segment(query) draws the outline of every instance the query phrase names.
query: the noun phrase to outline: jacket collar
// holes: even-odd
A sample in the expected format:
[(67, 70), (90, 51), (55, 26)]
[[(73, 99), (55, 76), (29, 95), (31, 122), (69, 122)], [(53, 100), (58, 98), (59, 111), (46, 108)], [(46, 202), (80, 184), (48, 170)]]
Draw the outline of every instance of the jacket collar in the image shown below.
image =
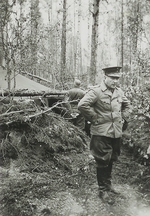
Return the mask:
[(101, 88), (103, 92), (107, 90), (107, 87), (105, 83), (104, 84), (104, 80), (101, 85)]
[(104, 80), (101, 85), (101, 90), (107, 95), (111, 96), (112, 98), (116, 98), (118, 96), (117, 92), (118, 88), (116, 87), (113, 92), (113, 93), (109, 90), (104, 82)]

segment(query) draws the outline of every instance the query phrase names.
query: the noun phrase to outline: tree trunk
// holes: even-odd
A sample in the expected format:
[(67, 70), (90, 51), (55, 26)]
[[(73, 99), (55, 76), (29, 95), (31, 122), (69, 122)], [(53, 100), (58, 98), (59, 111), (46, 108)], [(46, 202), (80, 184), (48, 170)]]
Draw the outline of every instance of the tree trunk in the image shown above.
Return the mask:
[(0, 66), (3, 66), (3, 50), (2, 37), (2, 28), (0, 26)]
[(38, 30), (39, 14), (40, 16), (39, 11), (39, 0), (31, 0), (31, 58), (32, 70), (32, 74), (36, 75), (37, 67), (37, 38)]
[(61, 46), (61, 67), (60, 72), (61, 70), (60, 79), (63, 86), (65, 78), (66, 72), (66, 4), (67, 0), (63, 0), (63, 16), (62, 27), (62, 31)]
[(97, 52), (98, 38), (98, 34), (99, 18), (99, 6), (100, 0), (94, 0), (93, 5), (93, 19), (92, 30), (91, 47), (91, 54), (90, 71), (90, 82), (91, 82), (90, 84), (94, 85), (95, 83), (95, 79), (97, 70), (96, 66), (97, 62)]
[[(121, 2), (121, 59), (122, 69), (122, 73), (124, 70), (124, 11), (123, 0)], [(122, 74), (121, 81), (122, 86), (123, 85), (124, 79), (123, 75)]]
[(48, 75), (47, 79), (52, 81), (53, 88), (55, 88), (55, 84), (54, 67), (54, 59), (53, 54), (55, 57), (56, 53), (54, 51), (54, 46), (56, 51), (57, 49), (57, 44), (54, 43), (56, 43), (54, 35), (51, 28), (52, 22), (53, 13), (52, 15), (53, 8), (51, 7), (53, 7), (52, 0), (49, 0), (48, 7)]
[(11, 91), (0, 92), (0, 96), (4, 96), (2, 97), (7, 96), (22, 97), (32, 97), (36, 96), (47, 97), (53, 97), (51, 96), (61, 99), (61, 95), (62, 96), (64, 97), (66, 93), (66, 91), (55, 91), (51, 90), (46, 92), (44, 91), (38, 91), (40, 92), (33, 91), (35, 92), (31, 91), (26, 91), (28, 92), (24, 91), (24, 92), (20, 90), (20, 92), (18, 89), (17, 91), (9, 92)]
[(19, 1), (20, 7), (20, 24), (19, 37), (20, 51), (20, 65), (21, 65), (19, 69), (19, 73), (24, 72), (25, 68), (24, 70), (24, 61), (25, 57), (24, 52), (24, 42), (22, 36), (23, 28), (22, 26), (24, 21), (22, 20), (24, 19), (23, 16), (23, 3), (24, 3), (23, 1)]
[(10, 50), (8, 46), (9, 42), (8, 31), (8, 22), (6, 25), (6, 29), (5, 33), (6, 37), (5, 52), (6, 67), (7, 73), (7, 77), (8, 89), (10, 92), (11, 86), (11, 73), (10, 60), (11, 62), (10, 54)]
[(88, 51), (86, 57), (88, 58), (86, 59), (87, 65), (87, 87), (90, 83), (90, 57), (91, 43), (91, 0), (88, 0)]
[(77, 44), (76, 29), (76, 1), (74, 1), (74, 10), (73, 25), (73, 71), (75, 79), (77, 76), (77, 63), (76, 65), (77, 61)]
[(77, 76), (80, 77), (82, 73), (82, 62), (81, 47), (81, 0), (79, 0), (78, 7), (78, 23), (77, 38)]

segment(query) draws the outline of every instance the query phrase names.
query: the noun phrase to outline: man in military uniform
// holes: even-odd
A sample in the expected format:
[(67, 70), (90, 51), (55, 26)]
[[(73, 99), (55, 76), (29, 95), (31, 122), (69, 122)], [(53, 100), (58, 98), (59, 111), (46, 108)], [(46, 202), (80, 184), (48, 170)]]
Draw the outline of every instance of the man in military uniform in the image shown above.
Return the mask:
[(85, 91), (82, 89), (81, 88), (81, 81), (79, 79), (75, 79), (74, 83), (74, 87), (69, 90), (68, 91), (65, 98), (66, 106), (69, 111), (70, 112), (73, 119), (73, 121), (74, 125), (81, 129), (82, 130), (86, 129), (85, 128), (85, 119), (84, 117), (78, 109), (77, 105), (78, 105), (79, 100), (85, 95)]
[(91, 136), (90, 149), (93, 155), (96, 162), (97, 168), (97, 178), (99, 189), (99, 197), (108, 199), (110, 193), (117, 193), (113, 188), (111, 184), (111, 174), (112, 170), (113, 162), (117, 160), (120, 153), (120, 143), (122, 134), (123, 120), (127, 118), (131, 112), (131, 106), (128, 100), (125, 96), (122, 90), (118, 87), (118, 83), (120, 75), (120, 71), (121, 67), (109, 67), (102, 70), (105, 72), (104, 79), (101, 84), (90, 89), (80, 101), (77, 107), (87, 120), (91, 122)]

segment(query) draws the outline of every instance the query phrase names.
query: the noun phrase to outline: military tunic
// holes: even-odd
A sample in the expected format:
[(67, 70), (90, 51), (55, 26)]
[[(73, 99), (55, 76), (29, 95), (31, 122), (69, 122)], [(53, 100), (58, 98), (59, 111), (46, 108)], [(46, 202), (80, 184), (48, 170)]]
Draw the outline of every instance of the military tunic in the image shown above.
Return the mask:
[(120, 139), (122, 135), (123, 119), (126, 119), (129, 115), (131, 111), (131, 107), (128, 100), (121, 89), (116, 87), (112, 93), (107, 87), (103, 81), (102, 84), (91, 89), (90, 89), (80, 101), (78, 105), (78, 108), (87, 120), (91, 122), (91, 136), (92, 134), (90, 145), (90, 149), (94, 157), (98, 167), (108, 166), (111, 161), (116, 161), (120, 153)]
[(78, 105), (78, 108), (85, 117), (86, 119), (92, 123), (91, 128), (91, 134), (94, 135), (99, 135), (114, 138), (118, 138), (122, 136), (123, 117), (125, 119), (129, 116), (131, 109), (131, 108), (130, 104), (128, 100), (121, 89), (116, 87), (112, 93), (106, 86), (104, 82), (102, 82), (102, 84), (93, 88), (89, 90), (86, 94), (80, 101)]

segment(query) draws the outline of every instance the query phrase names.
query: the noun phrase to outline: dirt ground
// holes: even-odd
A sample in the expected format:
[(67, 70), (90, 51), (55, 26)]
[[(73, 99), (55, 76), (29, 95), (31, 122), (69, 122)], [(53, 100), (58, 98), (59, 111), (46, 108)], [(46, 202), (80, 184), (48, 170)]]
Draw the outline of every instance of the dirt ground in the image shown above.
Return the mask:
[[(22, 215), (47, 216), (49, 215), (58, 216), (62, 215), (67, 216), (74, 216), (78, 215), (83, 216), (98, 216), (102, 215), (107, 216), (150, 216), (150, 202), (148, 194), (140, 192), (140, 187), (137, 178), (140, 174), (141, 166), (133, 160), (132, 153), (122, 147), (122, 152), (119, 161), (115, 164), (113, 172), (113, 184), (120, 194), (115, 196), (115, 203), (112, 205), (105, 203), (98, 197), (98, 190), (95, 173), (95, 163), (88, 150), (78, 154), (66, 155), (67, 157), (82, 163), (77, 165), (79, 166), (74, 168), (74, 173), (69, 173), (64, 170), (53, 167), (51, 173), (44, 172), (40, 173), (32, 172), (20, 172), (17, 160), (11, 160), (10, 167), (0, 166), (1, 176), (0, 182), (1, 194), (1, 216), (24, 216)], [(84, 163), (82, 164), (83, 159)]]
[[(34, 114), (35, 105), (30, 103), (28, 104), (24, 103), (18, 104), (4, 104), (0, 113), (5, 113), (5, 115), (1, 115), (1, 129), (0, 133), (1, 145), (0, 159), (4, 158), (4, 162), (0, 160), (0, 216), (136, 216), (150, 216), (150, 190), (149, 183), (150, 181), (149, 168), (139, 161), (140, 158), (135, 156), (132, 148), (127, 147), (128, 138), (122, 144), (122, 151), (119, 160), (114, 166), (112, 177), (112, 181), (114, 186), (119, 193), (118, 195), (113, 195), (114, 204), (109, 204), (102, 201), (98, 196), (98, 188), (96, 178), (96, 170), (95, 163), (89, 149), (89, 144), (90, 138), (73, 125), (71, 122), (65, 120), (59, 115), (55, 115), (51, 112), (37, 116), (25, 112), (23, 116), (19, 113), (15, 113), (6, 115), (8, 111), (12, 111), (21, 110), (26, 107), (32, 109)], [(142, 174), (147, 171), (146, 175)]]

